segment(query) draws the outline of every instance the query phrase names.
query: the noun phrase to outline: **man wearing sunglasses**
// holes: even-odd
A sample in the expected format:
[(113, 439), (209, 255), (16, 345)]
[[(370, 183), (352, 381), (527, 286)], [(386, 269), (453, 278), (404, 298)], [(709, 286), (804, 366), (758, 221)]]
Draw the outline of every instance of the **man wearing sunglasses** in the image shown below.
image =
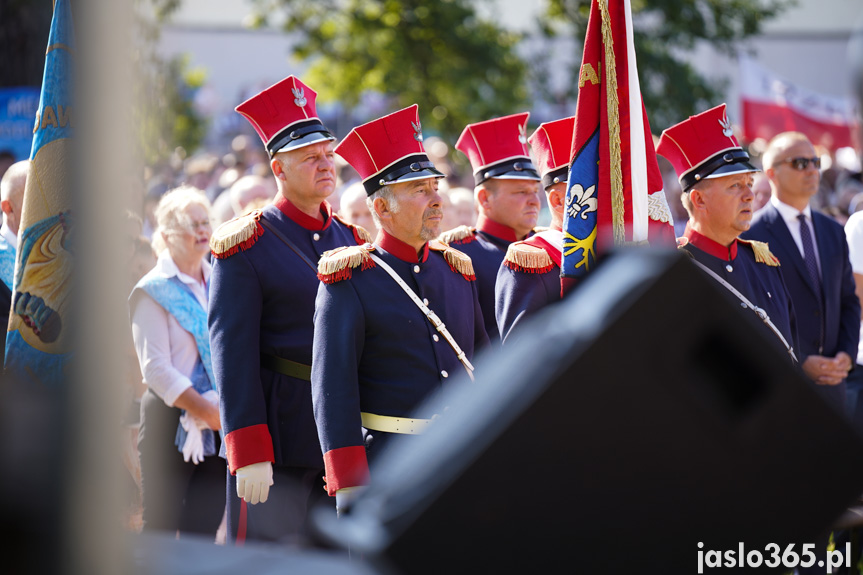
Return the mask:
[(845, 378), (852, 367), (858, 344), (861, 307), (856, 295), (847, 242), (841, 224), (810, 208), (810, 199), (818, 192), (820, 177), (820, 161), (811, 142), (800, 132), (784, 132), (770, 141), (762, 159), (764, 171), (770, 181), (771, 197), (768, 203), (754, 215), (751, 229), (742, 236), (752, 239), (768, 242), (771, 250), (779, 259), (796, 314), (800, 348), (798, 355), (803, 370), (818, 386), (823, 395), (841, 409), (845, 399)]

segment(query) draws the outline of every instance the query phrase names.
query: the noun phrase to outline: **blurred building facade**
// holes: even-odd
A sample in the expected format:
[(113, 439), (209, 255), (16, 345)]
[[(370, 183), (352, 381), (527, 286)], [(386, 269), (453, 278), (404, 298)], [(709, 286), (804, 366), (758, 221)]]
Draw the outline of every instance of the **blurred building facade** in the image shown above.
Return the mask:
[[(306, 65), (291, 56), (292, 37), (281, 31), (277, 13), (266, 28), (251, 29), (247, 25), (252, 8), (250, 0), (183, 0), (182, 5), (162, 31), (161, 48), (165, 56), (187, 54), (191, 66), (204, 68), (208, 82), (197, 94), (196, 103), (201, 111), (212, 118), (210, 143), (224, 142), (244, 128), (241, 118), (233, 112), (233, 107), (250, 95), (290, 74), (302, 75)], [(760, 64), (793, 83), (807, 89), (838, 97), (851, 97), (847, 46), (853, 31), (863, 18), (863, 3), (858, 0), (820, 0), (800, 2), (764, 25), (763, 33), (742, 45)], [(529, 61), (539, 54), (550, 55), (553, 69), (569, 69), (568, 65), (581, 59), (581, 45), (572, 39), (556, 39), (551, 45), (536, 32), (535, 17), (544, 4), (510, 0), (494, 0), (476, 3), (481, 16), (495, 19), (499, 24), (526, 33), (521, 52)], [(725, 100), (733, 122), (740, 118), (738, 65), (736, 60), (719, 52), (705, 43), (684, 56), (706, 77), (726, 82)], [(548, 121), (574, 112), (574, 104), (564, 101), (553, 104), (538, 101), (532, 109), (531, 123)], [(351, 128), (338, 126), (340, 109), (337, 105), (319, 102), (319, 112), (341, 137)], [(561, 91), (567, 80), (556, 73), (549, 81), (559, 83), (551, 91)], [(658, 134), (665, 126), (653, 126)]]

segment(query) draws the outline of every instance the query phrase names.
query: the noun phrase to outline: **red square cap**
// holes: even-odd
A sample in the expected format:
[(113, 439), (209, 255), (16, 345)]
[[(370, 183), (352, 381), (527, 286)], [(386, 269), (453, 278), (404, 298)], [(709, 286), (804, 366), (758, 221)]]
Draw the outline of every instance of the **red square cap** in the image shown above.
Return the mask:
[(359, 173), (367, 193), (371, 195), (384, 186), (396, 183), (428, 178), (441, 178), (446, 176), (435, 168), (424, 149), (421, 125), (418, 115), (418, 105), (414, 105), (354, 128), (335, 148), (335, 152), (343, 158)]
[(528, 140), (542, 179), (543, 188), (545, 189), (559, 182), (567, 182), (570, 158), (570, 154), (575, 124), (575, 117), (569, 117), (541, 124)]
[(691, 117), (663, 131), (656, 149), (657, 153), (668, 159), (674, 167), (685, 193), (701, 180), (721, 177), (733, 174), (761, 171), (749, 162), (749, 156), (738, 143), (726, 114), (726, 104), (723, 104)]
[(476, 186), (489, 179), (524, 179), (538, 181), (540, 177), (531, 161), (528, 150), (526, 130), (529, 112), (525, 112), (467, 125), (458, 140), (455, 147), (469, 157), (474, 174)]
[(235, 108), (237, 112), (243, 115), (252, 125), (265, 145), (270, 157), (281, 151), (296, 149), (323, 141), (332, 141), (336, 139), (323, 124), (317, 116), (315, 104), (317, 93), (293, 75), (288, 77), (250, 98)]

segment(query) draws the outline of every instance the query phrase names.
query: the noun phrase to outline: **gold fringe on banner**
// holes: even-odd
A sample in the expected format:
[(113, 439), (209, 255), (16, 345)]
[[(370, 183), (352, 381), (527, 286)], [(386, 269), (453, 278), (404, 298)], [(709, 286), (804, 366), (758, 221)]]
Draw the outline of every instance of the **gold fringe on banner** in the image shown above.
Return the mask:
[(619, 111), (617, 78), (616, 73), (613, 38), (607, 0), (599, 0), (602, 18), (602, 31), (605, 61), (609, 140), (611, 193), (613, 236), (615, 245), (623, 245), (625, 241), (624, 211), (625, 211), (622, 177)]

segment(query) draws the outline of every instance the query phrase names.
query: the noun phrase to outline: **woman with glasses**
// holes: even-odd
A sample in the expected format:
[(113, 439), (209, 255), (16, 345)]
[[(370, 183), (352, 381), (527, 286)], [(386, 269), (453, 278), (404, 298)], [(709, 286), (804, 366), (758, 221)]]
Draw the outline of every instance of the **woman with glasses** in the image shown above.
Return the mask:
[(157, 226), (153, 239), (154, 247), (159, 254), (157, 264), (135, 286), (129, 301), (134, 343), (147, 389), (141, 401), (141, 421), (138, 445), (141, 461), (144, 529), (215, 536), (224, 512), (225, 461), (218, 456), (220, 445), (220, 415), (211, 364), (207, 324), (208, 286), (211, 268), (206, 259), (211, 234), (210, 205), (203, 192), (190, 186), (183, 186), (164, 194), (155, 211)]

